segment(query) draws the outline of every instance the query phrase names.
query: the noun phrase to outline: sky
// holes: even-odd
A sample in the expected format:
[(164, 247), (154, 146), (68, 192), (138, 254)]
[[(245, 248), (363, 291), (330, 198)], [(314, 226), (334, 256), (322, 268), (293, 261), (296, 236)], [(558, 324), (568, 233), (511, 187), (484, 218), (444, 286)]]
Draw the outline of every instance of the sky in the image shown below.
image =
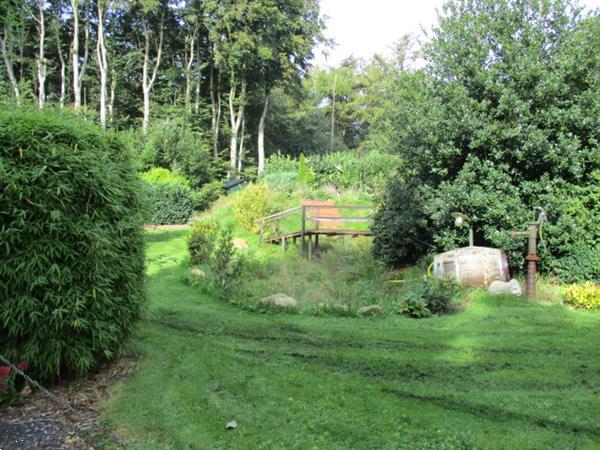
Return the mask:
[[(332, 49), (325, 50), (330, 54), (326, 57), (322, 48), (316, 50), (314, 64), (319, 67), (335, 66), (345, 58), (351, 55), (367, 59), (376, 53), (389, 56), (391, 45), (403, 35), (409, 33), (418, 38), (425, 39), (422, 29), (429, 30), (436, 21), (436, 9), (440, 9), (445, 0), (320, 0), (321, 12), (326, 18), (326, 25), (325, 36), (335, 40), (337, 45)], [(580, 0), (580, 4), (588, 8), (600, 8), (600, 0)]]

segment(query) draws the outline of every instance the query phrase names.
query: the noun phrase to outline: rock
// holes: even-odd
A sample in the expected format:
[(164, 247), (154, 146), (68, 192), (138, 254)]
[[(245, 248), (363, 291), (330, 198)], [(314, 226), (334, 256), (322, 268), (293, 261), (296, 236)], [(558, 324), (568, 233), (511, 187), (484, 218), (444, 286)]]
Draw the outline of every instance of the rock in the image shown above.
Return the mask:
[(247, 241), (243, 240), (245, 239), (238, 238), (236, 238), (232, 240), (233, 247), (236, 249), (246, 249), (249, 247)]
[(234, 419), (226, 424), (226, 429), (230, 430), (233, 429), (237, 428), (237, 423)]
[(508, 282), (498, 281), (494, 281), (489, 285), (488, 291), (492, 294), (503, 294), (522, 295), (522, 291), (521, 287), (519, 283), (516, 279), (512, 279)]
[(294, 299), (282, 293), (277, 294), (266, 297), (261, 300), (261, 303), (265, 304), (284, 308), (287, 307), (293, 307), (298, 305), (298, 302)]
[(199, 269), (195, 268), (194, 267), (191, 271), (192, 274), (198, 277), (204, 277), (206, 275), (205, 272)]
[(379, 305), (375, 304), (372, 305), (364, 306), (358, 309), (358, 315), (363, 316), (374, 316), (383, 314), (383, 310), (382, 309)]

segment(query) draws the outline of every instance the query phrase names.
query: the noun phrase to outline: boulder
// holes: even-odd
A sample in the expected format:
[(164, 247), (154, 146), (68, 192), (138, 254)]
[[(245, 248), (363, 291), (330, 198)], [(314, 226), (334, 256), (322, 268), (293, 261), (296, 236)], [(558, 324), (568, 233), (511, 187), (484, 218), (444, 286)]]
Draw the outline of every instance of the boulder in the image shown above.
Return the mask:
[(233, 247), (236, 249), (246, 249), (249, 247), (247, 241), (243, 240), (245, 239), (238, 238), (234, 238), (232, 241)]
[(266, 305), (270, 305), (283, 308), (288, 307), (293, 307), (298, 305), (298, 302), (294, 299), (282, 293), (278, 293), (262, 299), (261, 303)]
[(203, 277), (206, 275), (205, 272), (197, 268), (193, 268), (191, 271), (191, 273), (195, 276), (199, 277)]
[(363, 316), (374, 316), (383, 314), (383, 310), (382, 309), (379, 305), (375, 304), (372, 305), (364, 306), (358, 309), (358, 315)]
[(494, 281), (489, 285), (488, 291), (492, 294), (503, 294), (522, 295), (522, 290), (519, 282), (515, 279), (511, 279), (511, 280), (507, 282), (499, 281)]

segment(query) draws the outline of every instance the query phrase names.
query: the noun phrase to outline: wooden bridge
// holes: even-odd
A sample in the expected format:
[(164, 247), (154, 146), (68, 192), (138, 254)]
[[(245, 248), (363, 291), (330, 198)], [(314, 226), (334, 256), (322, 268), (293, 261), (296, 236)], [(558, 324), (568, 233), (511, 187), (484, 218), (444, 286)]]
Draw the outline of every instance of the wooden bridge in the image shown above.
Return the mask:
[[(305, 200), (302, 205), (259, 219), (255, 222), (260, 226), (260, 243), (280, 244), (283, 252), (285, 252), (287, 244), (290, 239), (295, 243), (297, 239), (301, 240), (303, 255), (311, 259), (313, 251), (318, 251), (319, 245), (319, 236), (368, 236), (373, 235), (366, 224), (372, 223), (371, 217), (364, 217), (365, 211), (371, 211), (375, 208), (371, 205), (334, 205), (332, 201)], [(351, 224), (359, 224), (360, 229), (352, 229)], [(356, 216), (357, 212), (364, 216)]]

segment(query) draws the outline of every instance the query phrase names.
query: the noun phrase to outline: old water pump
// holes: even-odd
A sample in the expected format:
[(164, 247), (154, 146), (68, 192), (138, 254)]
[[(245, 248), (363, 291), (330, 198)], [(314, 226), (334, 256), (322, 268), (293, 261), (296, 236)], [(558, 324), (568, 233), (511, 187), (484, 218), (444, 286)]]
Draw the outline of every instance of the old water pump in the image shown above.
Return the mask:
[(537, 238), (539, 232), (540, 239), (542, 239), (543, 224), (547, 217), (543, 207), (537, 207), (534, 211), (534, 221), (535, 219), (535, 211), (539, 210), (539, 214), (537, 220), (530, 223), (527, 231), (519, 232), (514, 232), (511, 234), (512, 238), (522, 237), (527, 236), (528, 240), (528, 254), (525, 259), (527, 262), (526, 293), (527, 297), (533, 299), (536, 297), (536, 283), (537, 263), (540, 259), (537, 253)]

